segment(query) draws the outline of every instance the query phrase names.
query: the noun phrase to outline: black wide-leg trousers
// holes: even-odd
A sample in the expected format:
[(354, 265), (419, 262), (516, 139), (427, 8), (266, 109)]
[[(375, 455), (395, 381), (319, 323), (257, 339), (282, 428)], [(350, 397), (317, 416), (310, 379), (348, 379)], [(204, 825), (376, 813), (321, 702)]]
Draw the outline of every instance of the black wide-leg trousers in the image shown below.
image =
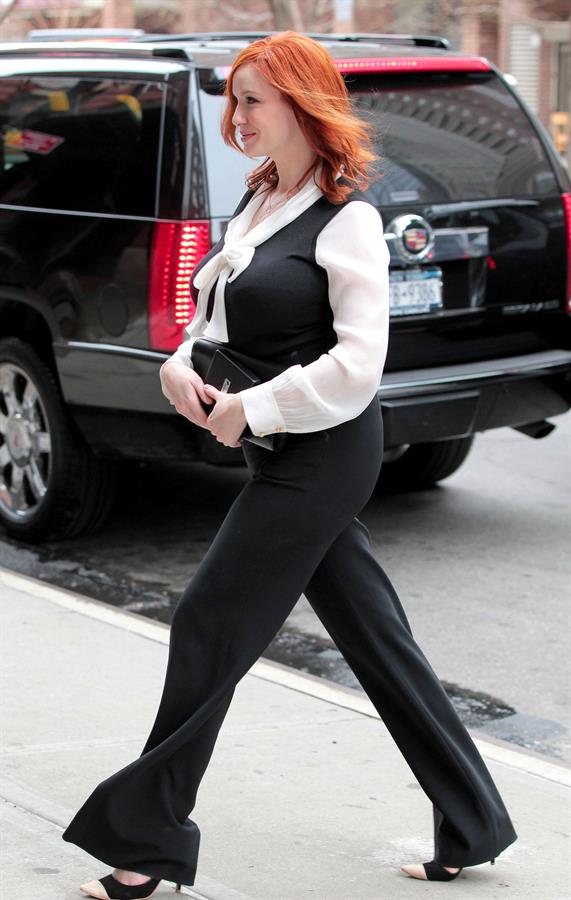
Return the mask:
[(195, 881), (200, 835), (198, 826), (189, 817), (237, 683), (264, 652), (303, 592), (363, 686), (433, 806), (435, 860), (447, 866), (475, 865), (493, 858), (518, 837), (488, 769), (430, 665), (413, 638), (407, 617), (390, 581), (372, 555), (368, 531), (357, 516), (370, 498), (379, 474), (382, 451), (382, 421), (377, 396), (358, 417), (327, 430), (303, 434), (288, 434), (285, 448), (277, 454), (246, 442), (242, 445), (250, 475), (178, 603), (172, 621), (166, 677), (156, 719), (140, 757), (96, 786), (62, 836), (109, 865), (191, 885)]

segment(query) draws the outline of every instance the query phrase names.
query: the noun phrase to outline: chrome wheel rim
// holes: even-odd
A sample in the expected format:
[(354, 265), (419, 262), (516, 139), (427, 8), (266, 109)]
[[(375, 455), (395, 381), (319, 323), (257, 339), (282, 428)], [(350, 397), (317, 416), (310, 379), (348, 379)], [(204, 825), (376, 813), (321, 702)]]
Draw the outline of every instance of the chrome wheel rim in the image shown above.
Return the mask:
[(6, 519), (17, 522), (24, 522), (30, 519), (37, 513), (45, 498), (51, 470), (51, 438), (45, 409), (36, 386), (28, 373), (17, 365), (10, 363), (0, 363), (0, 511)]

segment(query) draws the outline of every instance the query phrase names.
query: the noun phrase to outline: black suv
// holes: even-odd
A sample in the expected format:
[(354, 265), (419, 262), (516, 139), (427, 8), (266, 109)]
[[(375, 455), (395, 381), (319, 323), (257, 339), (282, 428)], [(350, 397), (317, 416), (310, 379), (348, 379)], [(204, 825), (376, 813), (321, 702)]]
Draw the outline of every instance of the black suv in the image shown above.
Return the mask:
[[(119, 459), (199, 458), (218, 464), (242, 462), (241, 451), (222, 447), (210, 434), (175, 414), (162, 394), (157, 369), (180, 342), (194, 311), (188, 288), (194, 265), (221, 235), (245, 188), (244, 176), (256, 163), (224, 145), (219, 132), (225, 78), (239, 48), (264, 34), (146, 35), (142, 40), (105, 43), (0, 44), (0, 518), (9, 534), (28, 540), (69, 536), (97, 526), (111, 504)], [(383, 480), (406, 487), (432, 484), (455, 471), (468, 454), (476, 432), (509, 425), (537, 438), (553, 429), (545, 418), (565, 412), (570, 404), (571, 194), (569, 179), (547, 135), (496, 68), (485, 59), (452, 52), (444, 39), (393, 35), (311, 35), (324, 42), (346, 80), (356, 111), (375, 125), (383, 179), (373, 182), (367, 194), (381, 212), (391, 256), (392, 329), (386, 370), (379, 389), (387, 435)]]

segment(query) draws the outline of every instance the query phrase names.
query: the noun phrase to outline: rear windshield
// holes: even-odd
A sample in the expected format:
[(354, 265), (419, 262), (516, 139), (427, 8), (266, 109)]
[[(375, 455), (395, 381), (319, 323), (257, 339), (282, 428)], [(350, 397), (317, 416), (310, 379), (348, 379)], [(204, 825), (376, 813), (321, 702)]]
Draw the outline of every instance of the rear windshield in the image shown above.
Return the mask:
[[(555, 177), (535, 130), (516, 99), (494, 73), (449, 73), (389, 75), (384, 74), (345, 75), (356, 113), (374, 127), (376, 151), (379, 155), (377, 167), (384, 177), (372, 183), (367, 193), (378, 206), (401, 206), (499, 198), (519, 198), (543, 196), (558, 193)], [(204, 125), (210, 145), (207, 159), (212, 215), (226, 215), (232, 212), (243, 190), (236, 195), (236, 185), (243, 185), (245, 173), (254, 169), (259, 163), (225, 146), (220, 136), (219, 123), (224, 103), (219, 83), (208, 82), (204, 76), (201, 89)]]

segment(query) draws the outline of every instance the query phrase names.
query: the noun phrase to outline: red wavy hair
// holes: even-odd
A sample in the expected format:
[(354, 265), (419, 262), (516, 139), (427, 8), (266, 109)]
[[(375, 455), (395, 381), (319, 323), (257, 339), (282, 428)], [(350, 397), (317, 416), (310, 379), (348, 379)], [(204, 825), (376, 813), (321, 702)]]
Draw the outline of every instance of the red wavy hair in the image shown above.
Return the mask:
[[(352, 110), (349, 94), (343, 78), (327, 49), (314, 39), (293, 30), (286, 30), (256, 41), (245, 47), (236, 58), (228, 75), (224, 91), (227, 101), (221, 124), (221, 132), (225, 143), (244, 153), (236, 138), (236, 130), (232, 120), (237, 104), (233, 91), (233, 82), (236, 71), (243, 65), (252, 64), (269, 83), (280, 91), (290, 103), (301, 131), (317, 158), (300, 179), (298, 186), (322, 164), (321, 182), (320, 186), (325, 196), (332, 202), (343, 202), (354, 189), (365, 190), (373, 178), (382, 177), (372, 171), (372, 164), (378, 157), (373, 151), (372, 126), (357, 117)], [(277, 169), (273, 160), (269, 157), (246, 177), (247, 188), (256, 190), (263, 182), (272, 188), (278, 181)], [(347, 184), (340, 184), (335, 178), (340, 169)]]

